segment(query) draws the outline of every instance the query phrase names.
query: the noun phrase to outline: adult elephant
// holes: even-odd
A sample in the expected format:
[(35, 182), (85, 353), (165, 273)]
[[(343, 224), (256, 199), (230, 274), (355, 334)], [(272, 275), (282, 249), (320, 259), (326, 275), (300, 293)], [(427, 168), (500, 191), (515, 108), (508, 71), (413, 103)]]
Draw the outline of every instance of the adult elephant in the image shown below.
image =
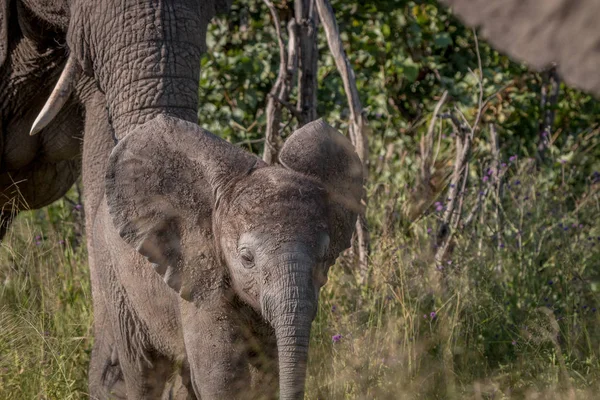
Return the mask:
[[(199, 75), (199, 59), (205, 48), (205, 38), (208, 21), (218, 12), (228, 10), (228, 0), (0, 0), (0, 211), (0, 237), (4, 235), (11, 218), (21, 209), (35, 209), (45, 206), (64, 195), (80, 175), (82, 152), (91, 156), (82, 171), (88, 192), (93, 185), (88, 184), (99, 161), (89, 151), (100, 144), (92, 141), (81, 141), (92, 131), (101, 131), (100, 135), (121, 139), (130, 128), (161, 114), (169, 114), (190, 121), (197, 121), (197, 95)], [(86, 203), (86, 211), (92, 214), (97, 205)]]
[(441, 0), (468, 25), (481, 28), (486, 39), (499, 50), (505, 52), (517, 60), (523, 61), (539, 70), (556, 63), (560, 74), (567, 83), (600, 96), (600, 74), (597, 69), (600, 64), (600, 31), (597, 20), (600, 10), (600, 2), (593, 0)]
[[(0, 0), (0, 237), (4, 234), (12, 216), (22, 209), (33, 209), (45, 206), (64, 195), (83, 171), (88, 247), (92, 255), (92, 235), (96, 212), (104, 195), (106, 162), (115, 141), (123, 137), (134, 127), (161, 115), (166, 115), (186, 121), (197, 122), (199, 74), (199, 60), (205, 48), (205, 39), (208, 22), (216, 13), (228, 10), (229, 0)], [(90, 391), (100, 397), (106, 388), (120, 392), (122, 377), (107, 317), (101, 308), (95, 311), (95, 340), (90, 371)], [(93, 296), (98, 298), (98, 274), (93, 257), (89, 257)]]

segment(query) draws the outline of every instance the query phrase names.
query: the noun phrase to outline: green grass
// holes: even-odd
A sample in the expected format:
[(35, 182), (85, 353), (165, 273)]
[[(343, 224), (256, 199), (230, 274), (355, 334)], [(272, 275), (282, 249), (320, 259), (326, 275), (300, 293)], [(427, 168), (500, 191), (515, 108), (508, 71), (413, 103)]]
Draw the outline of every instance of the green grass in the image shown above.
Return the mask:
[[(414, 192), (391, 177), (408, 173), (400, 162), (392, 163), (374, 176), (370, 188), (369, 226), (373, 237), (368, 284), (358, 285), (358, 272), (352, 257), (347, 254), (331, 271), (330, 280), (322, 292), (319, 313), (313, 326), (307, 395), (309, 399), (509, 399), (596, 398), (600, 385), (600, 331), (598, 292), (600, 285), (600, 228), (598, 192), (600, 181), (559, 162), (538, 172), (527, 159), (508, 163), (503, 174), (506, 187), (497, 212), (493, 198), (486, 197), (473, 223), (455, 232), (454, 248), (442, 267), (433, 264), (431, 245), (441, 215), (432, 197), (418, 220), (408, 220), (405, 205)], [(91, 328), (92, 316), (90, 288), (81, 216), (70, 201), (62, 200), (43, 210), (21, 214), (0, 249), (0, 399), (86, 399), (86, 373), (92, 341)], [(481, 169), (473, 168), (464, 208), (469, 211), (484, 186)], [(334, 343), (331, 336), (340, 334), (342, 339)], [(498, 247), (499, 231), (505, 244)], [(501, 215), (500, 232), (496, 222)]]
[(0, 399), (85, 399), (87, 367), (92, 342), (91, 325), (92, 319), (91, 296), (86, 254), (81, 234), (82, 218), (72, 205), (62, 200), (44, 210), (26, 213), (18, 217), (2, 246), (0, 253)]

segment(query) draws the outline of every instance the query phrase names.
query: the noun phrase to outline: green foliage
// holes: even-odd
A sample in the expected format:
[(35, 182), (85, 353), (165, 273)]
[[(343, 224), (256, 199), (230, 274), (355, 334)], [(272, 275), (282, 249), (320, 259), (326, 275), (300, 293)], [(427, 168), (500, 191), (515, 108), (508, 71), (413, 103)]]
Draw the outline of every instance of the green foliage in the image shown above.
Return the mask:
[[(409, 152), (409, 162), (414, 160), (420, 131), (416, 128), (428, 119), (441, 93), (446, 89), (470, 118), (477, 101), (477, 81), (471, 72), (478, 66), (473, 34), (433, 0), (399, 0), (352, 2), (332, 1), (347, 54), (355, 71), (359, 92), (374, 134), (371, 140), (371, 151), (377, 155), (383, 155), (387, 143), (398, 143)], [(234, 142), (256, 141), (262, 138), (266, 122), (264, 111), (267, 95), (277, 74), (279, 55), (273, 23), (264, 3), (258, 0), (243, 0), (235, 3), (231, 13), (210, 26), (208, 38), (209, 51), (202, 61), (199, 120), (200, 124)], [(535, 153), (542, 115), (540, 96), (543, 77), (508, 59), (480, 41), (480, 49), (484, 80), (485, 96), (490, 100), (483, 116), (483, 123), (497, 123), (503, 147), (508, 154), (518, 153), (531, 155)], [(561, 93), (555, 108), (556, 115), (554, 128), (556, 148), (600, 124), (600, 104), (588, 95), (561, 85)], [(323, 35), (320, 35), (319, 49), (320, 57), (318, 99), (318, 114), (342, 128), (346, 129), (347, 103), (341, 82)], [(292, 16), (284, 1), (280, 5), (280, 17), (283, 27)], [(263, 146), (255, 143), (250, 149), (259, 153)], [(293, 119), (289, 113), (284, 120)], [(285, 133), (292, 133), (289, 126)]]

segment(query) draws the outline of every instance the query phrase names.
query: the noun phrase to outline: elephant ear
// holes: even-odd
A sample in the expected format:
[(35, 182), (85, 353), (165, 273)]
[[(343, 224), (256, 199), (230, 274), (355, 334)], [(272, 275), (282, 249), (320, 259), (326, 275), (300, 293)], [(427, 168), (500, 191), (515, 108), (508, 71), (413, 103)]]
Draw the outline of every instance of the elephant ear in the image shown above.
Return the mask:
[(351, 245), (351, 239), (358, 213), (362, 210), (363, 184), (363, 169), (362, 164), (351, 142), (330, 125), (320, 119), (307, 124), (293, 133), (286, 141), (279, 155), (279, 161), (284, 167), (316, 179), (326, 188), (330, 204), (329, 210), (330, 242), (330, 261), (334, 262), (339, 253)]
[(596, 0), (443, 0), (467, 25), (480, 27), (485, 38), (499, 50), (538, 69), (542, 69), (553, 63), (557, 63), (559, 72), (566, 82), (600, 96), (600, 74), (597, 69), (600, 64), (600, 30), (598, 26), (597, 19), (600, 14), (600, 2)]
[(166, 283), (188, 300), (194, 293), (190, 292), (198, 280), (207, 280), (206, 272), (213, 268), (217, 257), (213, 242), (212, 221), (213, 208), (220, 191), (233, 179), (244, 174), (258, 162), (256, 158), (193, 124), (170, 117), (160, 116), (134, 129), (117, 144), (110, 155), (106, 177), (106, 200), (113, 223), (122, 239), (147, 258)]
[(2, 66), (6, 59), (8, 55), (8, 32), (9, 4), (9, 0), (0, 0), (0, 67)]

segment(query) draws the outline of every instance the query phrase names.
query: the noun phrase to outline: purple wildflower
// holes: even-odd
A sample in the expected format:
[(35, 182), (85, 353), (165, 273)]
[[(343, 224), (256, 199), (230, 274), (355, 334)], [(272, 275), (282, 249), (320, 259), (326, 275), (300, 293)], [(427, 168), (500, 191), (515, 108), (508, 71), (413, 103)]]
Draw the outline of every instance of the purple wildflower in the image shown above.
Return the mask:
[(487, 175), (483, 177), (482, 180), (483, 182), (487, 182), (489, 179), (489, 175), (488, 177)]
[(436, 313), (435, 311), (432, 311), (430, 314), (431, 319), (435, 319), (437, 314)]
[(340, 334), (335, 334), (337, 335), (333, 335), (332, 338), (333, 343), (337, 343), (341, 341), (342, 337), (342, 335)]
[(509, 160), (511, 162), (516, 162), (517, 158), (517, 155), (514, 155), (510, 157)]

